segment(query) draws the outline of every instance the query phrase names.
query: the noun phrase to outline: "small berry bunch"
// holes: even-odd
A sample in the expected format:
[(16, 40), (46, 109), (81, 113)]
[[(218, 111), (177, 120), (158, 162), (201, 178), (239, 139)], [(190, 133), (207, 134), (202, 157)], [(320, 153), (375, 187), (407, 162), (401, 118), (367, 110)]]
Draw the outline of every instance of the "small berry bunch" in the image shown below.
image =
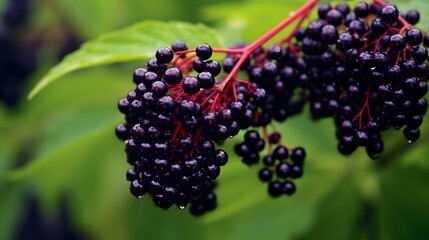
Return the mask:
[(0, 101), (2, 101), (9, 107), (16, 105), (19, 101), (21, 97), (22, 84), (33, 71), (34, 71), (36, 63), (36, 57), (33, 51), (29, 47), (24, 44), (20, 43), (22, 32), (22, 28), (25, 27), (27, 21), (30, 15), (30, 2), (27, 0), (9, 0), (2, 15), (2, 22), (0, 25)]
[[(288, 195), (292, 195), (296, 190), (296, 185), (289, 179), (299, 179), (303, 174), (303, 168), (304, 160), (306, 155), (305, 150), (301, 147), (290, 149), (281, 144), (281, 137), (279, 133), (275, 132), (268, 136), (269, 153), (262, 157), (262, 162), (264, 166), (258, 173), (259, 179), (263, 182), (268, 182), (268, 194), (273, 197), (278, 197), (283, 194)], [(265, 144), (265, 140), (262, 139), (257, 131), (253, 130), (250, 130), (245, 133), (243, 142), (238, 143), (235, 147), (235, 151), (241, 158), (244, 163), (250, 166), (258, 164), (260, 160), (260, 156), (259, 154), (264, 148)], [(273, 151), (270, 150), (274, 147)]]

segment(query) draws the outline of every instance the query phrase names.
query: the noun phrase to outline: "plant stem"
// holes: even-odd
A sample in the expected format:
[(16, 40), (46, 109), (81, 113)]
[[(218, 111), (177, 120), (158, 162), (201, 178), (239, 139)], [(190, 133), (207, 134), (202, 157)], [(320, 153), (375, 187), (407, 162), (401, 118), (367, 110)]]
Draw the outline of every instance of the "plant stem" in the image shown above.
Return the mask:
[(301, 17), (311, 10), (320, 0), (310, 0), (300, 8), (273, 28), (251, 44), (242, 49), (242, 55), (232, 70), (221, 84), (218, 85), (218, 90), (222, 92), (225, 86), (231, 79), (235, 79), (240, 69), (243, 64), (252, 53), (258, 48), (268, 41), (285, 28), (290, 24), (300, 17)]

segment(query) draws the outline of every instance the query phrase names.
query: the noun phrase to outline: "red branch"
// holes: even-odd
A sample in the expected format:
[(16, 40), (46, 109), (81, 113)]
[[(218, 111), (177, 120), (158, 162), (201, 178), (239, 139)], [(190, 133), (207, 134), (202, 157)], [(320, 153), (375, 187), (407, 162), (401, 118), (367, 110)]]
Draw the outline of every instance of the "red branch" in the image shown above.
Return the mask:
[[(251, 44), (239, 49), (235, 49), (213, 48), (213, 52), (218, 53), (223, 53), (235, 55), (239, 55), (239, 59), (231, 71), (221, 83), (214, 86), (210, 91), (214, 91), (209, 96), (202, 101), (202, 105), (207, 104), (212, 99), (214, 99), (210, 108), (213, 112), (216, 109), (221, 108), (223, 104), (229, 104), (232, 100), (237, 101), (235, 82), (245, 83), (247, 87), (250, 91), (254, 91), (254, 86), (249, 82), (237, 79), (237, 75), (241, 68), (241, 67), (253, 52), (275, 36), (282, 30), (298, 19), (298, 22), (294, 29), (286, 39), (286, 41), (290, 41), (296, 31), (301, 24), (308, 16), (314, 7), (320, 0), (310, 0), (296, 11), (282, 21), (277, 25)], [(183, 51), (178, 51), (174, 53), (176, 56), (171, 64), (178, 67), (182, 70), (186, 70), (186, 66), (190, 64), (192, 60), (196, 57), (196, 48)], [(174, 95), (178, 94), (176, 100), (183, 96), (183, 92), (179, 93), (173, 92)], [(191, 55), (187, 56), (185, 55), (189, 53), (195, 53)], [(175, 91), (183, 91), (182, 89), (178, 89)], [(183, 72), (187, 74), (188, 70)]]
[(371, 115), (369, 100), (371, 91), (371, 87), (369, 86), (367, 91), (364, 93), (366, 96), (365, 101), (359, 113), (354, 117), (352, 121), (354, 122), (355, 121), (358, 119), (359, 123), (359, 129), (362, 129), (363, 127), (363, 115), (366, 110), (366, 114), (367, 113), (369, 119), (371, 120), (373, 119)]

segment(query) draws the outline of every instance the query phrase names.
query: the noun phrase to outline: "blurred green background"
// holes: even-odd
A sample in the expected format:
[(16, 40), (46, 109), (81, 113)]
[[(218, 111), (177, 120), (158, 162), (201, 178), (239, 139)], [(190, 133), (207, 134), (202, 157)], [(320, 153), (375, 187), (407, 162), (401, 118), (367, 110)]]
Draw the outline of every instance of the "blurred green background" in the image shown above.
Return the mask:
[[(362, 149), (347, 158), (336, 152), (335, 131), (331, 120), (311, 121), (308, 114), (289, 119), (285, 124), (276, 124), (288, 146), (304, 146), (308, 154), (304, 177), (296, 182), (298, 189), (295, 196), (272, 199), (266, 194), (266, 185), (257, 180), (257, 168), (247, 168), (231, 151), (239, 136), (223, 145), (231, 153), (228, 165), (223, 167), (217, 191), (218, 209), (198, 219), (188, 213), (174, 208), (164, 211), (154, 207), (148, 198), (136, 199), (130, 194), (124, 176), (128, 167), (123, 150), (124, 146), (114, 135), (114, 127), (122, 120), (122, 116), (116, 109), (117, 100), (122, 97), (132, 88), (131, 77), (133, 70), (145, 63), (145, 59), (85, 69), (68, 74), (49, 86), (30, 101), (24, 100), (13, 110), (0, 105), (0, 239), (16, 239), (28, 233), (31, 239), (276, 239), (429, 239), (429, 142), (429, 123), (423, 123), (421, 140), (409, 145), (402, 136), (401, 131), (384, 133), (385, 151), (379, 160), (371, 161)], [(236, 42), (254, 40), (306, 1), (268, 0), (264, 1), (248, 0), (209, 0), (205, 1), (189, 0), (176, 1), (172, 0), (142, 1), (134, 0), (33, 0), (33, 9), (28, 29), (25, 34), (28, 39), (38, 39), (38, 67), (25, 86), (26, 94), (58, 61), (57, 56), (69, 33), (73, 33), (83, 41), (93, 39), (101, 34), (119, 29), (144, 20), (181, 21), (204, 24), (218, 30), (226, 46)], [(422, 0), (394, 1), (402, 12), (412, 8), (418, 9), (422, 17), (419, 28), (429, 29), (429, 2)], [(0, 0), (0, 11), (7, 1)], [(35, 237), (42, 231), (44, 238)]]

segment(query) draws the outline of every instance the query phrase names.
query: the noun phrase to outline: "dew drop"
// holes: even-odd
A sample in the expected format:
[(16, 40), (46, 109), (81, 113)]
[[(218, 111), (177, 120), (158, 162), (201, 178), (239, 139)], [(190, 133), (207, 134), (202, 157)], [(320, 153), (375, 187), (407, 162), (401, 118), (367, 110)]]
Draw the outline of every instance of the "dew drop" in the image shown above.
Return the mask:
[(408, 143), (411, 144), (414, 142), (412, 140), (408, 140)]
[(177, 205), (179, 209), (183, 210), (184, 208), (185, 210), (185, 206), (181, 205)]
[(374, 160), (378, 158), (380, 154), (378, 153), (368, 153), (369, 157)]

